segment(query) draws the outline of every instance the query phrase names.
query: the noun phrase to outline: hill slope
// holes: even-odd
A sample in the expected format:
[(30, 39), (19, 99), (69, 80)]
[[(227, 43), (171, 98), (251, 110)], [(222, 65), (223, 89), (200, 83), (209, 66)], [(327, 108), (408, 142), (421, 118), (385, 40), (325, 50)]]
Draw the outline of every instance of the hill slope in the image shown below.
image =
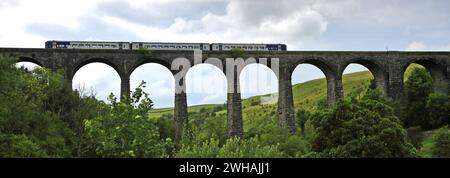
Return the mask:
[[(293, 91), (294, 105), (296, 110), (300, 108), (310, 110), (322, 100), (326, 99), (326, 78), (322, 78), (293, 85)], [(273, 112), (277, 107), (277, 98), (276, 94), (268, 95), (256, 96), (245, 99), (242, 100), (242, 104), (244, 117), (254, 115), (262, 115), (262, 112)], [(361, 90), (368, 86), (369, 82), (373, 77), (369, 71), (358, 72), (344, 75), (343, 78), (344, 94), (346, 95), (349, 93)], [(216, 114), (226, 114), (226, 108), (224, 104), (210, 104), (206, 105), (188, 106), (188, 112), (198, 112), (201, 110), (215, 110)], [(151, 117), (159, 117), (164, 114), (173, 114), (173, 108), (163, 108), (159, 109), (155, 109), (150, 113)], [(269, 104), (261, 104), (261, 97), (266, 96), (263, 100), (267, 100)]]

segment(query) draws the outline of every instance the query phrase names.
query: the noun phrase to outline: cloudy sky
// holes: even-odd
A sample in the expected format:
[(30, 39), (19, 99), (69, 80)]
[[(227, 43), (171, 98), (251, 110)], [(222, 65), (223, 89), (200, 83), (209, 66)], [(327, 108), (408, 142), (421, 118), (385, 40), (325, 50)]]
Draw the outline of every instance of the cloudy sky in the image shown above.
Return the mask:
[[(132, 41), (193, 42), (286, 43), (289, 50), (450, 50), (450, 0), (367, 0), (363, 1), (349, 0), (221, 0), (93, 0), (0, 0), (0, 47), (29, 47), (42, 48), (46, 40), (87, 40)], [(216, 68), (206, 65), (202, 65), (191, 69), (188, 73), (188, 105), (214, 103), (224, 103), (226, 98), (226, 86), (225, 77)], [(142, 79), (147, 82), (149, 92), (157, 107), (173, 106), (173, 79), (167, 69), (156, 64), (146, 64), (137, 69), (131, 76), (132, 87), (136, 87)], [(112, 69), (102, 64), (89, 64), (78, 71), (74, 79), (74, 88), (83, 85), (89, 88), (95, 88), (98, 96), (103, 99), (111, 92), (118, 94), (120, 83), (119, 77)], [(243, 97), (264, 93), (277, 92), (277, 83), (275, 75), (266, 68), (258, 65), (253, 65), (245, 68), (241, 78)], [(309, 65), (299, 65), (293, 74), (293, 84), (325, 76), (316, 68)], [(346, 71), (347, 73), (366, 69), (357, 65), (350, 65)], [(260, 76), (255, 80), (256, 72)]]

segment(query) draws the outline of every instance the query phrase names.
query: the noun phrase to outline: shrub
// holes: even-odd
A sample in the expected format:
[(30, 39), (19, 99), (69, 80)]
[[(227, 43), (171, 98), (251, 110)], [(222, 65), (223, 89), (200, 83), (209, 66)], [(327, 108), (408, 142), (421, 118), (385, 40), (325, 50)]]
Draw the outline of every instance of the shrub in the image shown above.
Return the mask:
[(317, 133), (312, 142), (312, 150), (326, 157), (408, 157), (415, 156), (415, 148), (408, 142), (405, 129), (401, 125), (400, 121), (393, 113), (393, 109), (382, 100), (377, 99), (376, 94), (369, 90), (367, 96), (360, 99), (352, 98), (340, 101), (337, 104), (333, 109), (319, 112), (313, 116), (313, 124), (316, 129)]
[(449, 126), (446, 126), (441, 128), (433, 135), (432, 139), (434, 143), (434, 144), (431, 150), (433, 158), (434, 157), (444, 157), (449, 158), (450, 156), (450, 129), (447, 127)]

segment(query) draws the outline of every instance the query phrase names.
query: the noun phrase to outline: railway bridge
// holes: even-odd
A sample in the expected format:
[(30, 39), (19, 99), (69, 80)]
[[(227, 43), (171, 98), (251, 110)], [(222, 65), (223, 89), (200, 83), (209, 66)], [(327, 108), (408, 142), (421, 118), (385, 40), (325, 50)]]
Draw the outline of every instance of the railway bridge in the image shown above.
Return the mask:
[(425, 67), (431, 74), (435, 82), (445, 82), (450, 93), (450, 52), (415, 52), (393, 51), (284, 51), (254, 52), (250, 51), (238, 54), (230, 51), (167, 51), (158, 50), (152, 51), (126, 50), (74, 49), (0, 48), (0, 55), (13, 56), (20, 62), (32, 62), (49, 69), (54, 70), (62, 69), (67, 80), (71, 81), (78, 69), (90, 63), (97, 62), (106, 64), (114, 68), (121, 78), (121, 98), (130, 97), (130, 75), (138, 67), (146, 63), (158, 63), (168, 68), (174, 74), (176, 86), (174, 116), (176, 125), (175, 140), (180, 141), (184, 122), (188, 117), (184, 77), (191, 66), (203, 63), (208, 63), (214, 65), (223, 71), (228, 81), (227, 99), (228, 129), (229, 136), (243, 136), (241, 97), (239, 86), (239, 74), (246, 65), (254, 63), (260, 63), (266, 65), (273, 70), (278, 79), (278, 114), (279, 118), (278, 125), (283, 128), (289, 129), (290, 132), (295, 132), (295, 118), (291, 79), (292, 74), (296, 66), (300, 64), (310, 64), (316, 66), (325, 74), (327, 83), (327, 101), (330, 106), (343, 96), (342, 74), (344, 70), (349, 64), (356, 63), (365, 66), (373, 75), (377, 86), (385, 95), (395, 99), (400, 99), (403, 92), (403, 78), (406, 68), (412, 63), (416, 63)]

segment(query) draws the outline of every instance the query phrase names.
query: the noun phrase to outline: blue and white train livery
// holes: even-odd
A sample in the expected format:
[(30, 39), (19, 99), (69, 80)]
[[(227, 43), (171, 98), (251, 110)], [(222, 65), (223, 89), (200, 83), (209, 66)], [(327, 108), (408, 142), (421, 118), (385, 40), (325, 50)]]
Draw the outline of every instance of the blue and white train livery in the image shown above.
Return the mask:
[(45, 48), (55, 48), (78, 49), (104, 49), (127, 50), (137, 50), (142, 48), (146, 49), (157, 50), (192, 50), (215, 51), (228, 51), (237, 48), (242, 49), (245, 51), (286, 51), (286, 44), (256, 44), (234, 43), (177, 43), (155, 42), (116, 42), (94, 41), (47, 41), (45, 44)]

